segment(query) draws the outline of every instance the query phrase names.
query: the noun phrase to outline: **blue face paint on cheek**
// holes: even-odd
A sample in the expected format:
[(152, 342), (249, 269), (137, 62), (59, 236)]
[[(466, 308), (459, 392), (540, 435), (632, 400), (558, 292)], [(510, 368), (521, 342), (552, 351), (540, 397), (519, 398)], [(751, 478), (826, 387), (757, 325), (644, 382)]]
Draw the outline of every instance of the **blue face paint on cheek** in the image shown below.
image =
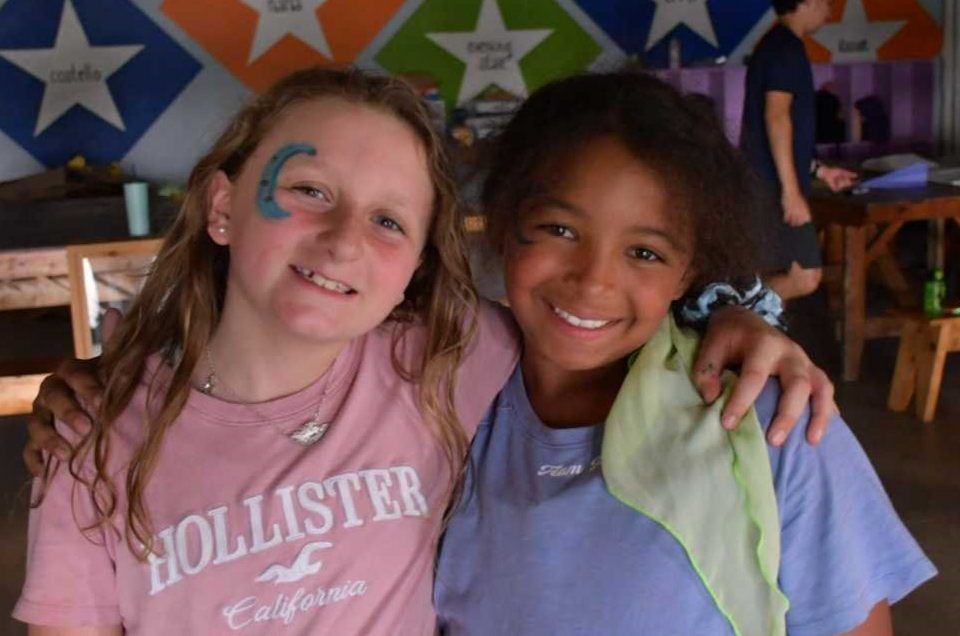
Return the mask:
[(281, 219), (289, 217), (290, 213), (279, 207), (275, 200), (275, 192), (277, 185), (277, 178), (284, 164), (291, 158), (299, 154), (306, 154), (313, 157), (316, 153), (316, 149), (308, 144), (295, 143), (282, 146), (270, 159), (264, 166), (260, 181), (257, 190), (257, 206), (261, 214), (268, 219)]

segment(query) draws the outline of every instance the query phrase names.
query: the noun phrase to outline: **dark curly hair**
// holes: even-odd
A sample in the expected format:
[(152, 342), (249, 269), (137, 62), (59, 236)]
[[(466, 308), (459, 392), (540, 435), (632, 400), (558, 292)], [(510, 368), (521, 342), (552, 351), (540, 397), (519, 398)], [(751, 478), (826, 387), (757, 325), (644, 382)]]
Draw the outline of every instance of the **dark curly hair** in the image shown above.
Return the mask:
[(684, 95), (663, 81), (645, 73), (623, 71), (611, 73), (579, 75), (553, 82), (532, 94), (497, 140), (491, 156), (490, 173), (484, 187), (483, 201), (488, 220), (488, 235), (495, 248), (502, 248), (505, 239), (516, 231), (522, 211), (529, 202), (551, 188), (563, 164), (572, 160), (586, 143), (601, 137), (613, 137), (622, 143), (641, 163), (656, 173), (678, 211), (677, 218), (693, 241), (692, 252), (693, 277), (687, 294), (695, 294), (707, 282), (722, 281), (742, 283), (756, 275), (755, 252), (749, 225), (754, 215), (753, 177), (737, 150), (731, 146), (711, 106), (701, 97)]

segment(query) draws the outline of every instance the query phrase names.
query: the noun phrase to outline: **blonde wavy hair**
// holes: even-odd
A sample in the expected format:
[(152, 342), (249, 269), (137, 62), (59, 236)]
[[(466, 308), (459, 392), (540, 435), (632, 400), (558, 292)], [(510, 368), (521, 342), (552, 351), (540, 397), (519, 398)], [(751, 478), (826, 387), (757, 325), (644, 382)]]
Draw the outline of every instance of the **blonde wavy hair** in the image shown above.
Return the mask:
[[(189, 176), (185, 200), (136, 301), (105, 348), (101, 368), (106, 390), (93, 429), (74, 447), (68, 469), (78, 483), (86, 486), (95, 511), (95, 521), (84, 530), (108, 527), (117, 512), (118, 486), (107, 472), (110, 459), (112, 425), (128, 405), (147, 369), (148, 357), (159, 353), (172, 371), (162, 383), (155, 374), (148, 388), (144, 438), (129, 463), (124, 484), (127, 500), (124, 538), (135, 556), (144, 560), (154, 549), (153, 527), (144, 497), (145, 488), (156, 465), (166, 433), (187, 402), (196, 365), (200, 361), (223, 308), (229, 259), (229, 250), (212, 242), (207, 233), (208, 190), (218, 170), (233, 180), (265, 136), (291, 105), (332, 97), (386, 112), (411, 127), (423, 146), (434, 191), (432, 219), (421, 262), (405, 292), (405, 301), (386, 318), (395, 322), (393, 333), (393, 365), (403, 379), (417, 383), (421, 409), (443, 452), (452, 477), (460, 473), (468, 444), (454, 407), (454, 385), (457, 369), (476, 330), (477, 295), (472, 285), (453, 180), (441, 142), (420, 99), (408, 85), (397, 79), (366, 74), (359, 71), (312, 68), (290, 74), (240, 110)], [(423, 355), (408, 369), (400, 361), (401, 337), (412, 323), (421, 324), (426, 333)], [(454, 494), (453, 478), (448, 495)]]

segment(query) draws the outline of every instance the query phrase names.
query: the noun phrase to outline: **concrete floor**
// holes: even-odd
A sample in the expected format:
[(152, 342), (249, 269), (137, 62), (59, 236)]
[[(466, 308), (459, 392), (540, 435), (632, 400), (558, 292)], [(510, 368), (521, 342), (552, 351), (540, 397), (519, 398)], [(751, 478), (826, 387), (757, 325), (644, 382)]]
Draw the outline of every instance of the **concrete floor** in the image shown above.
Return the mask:
[[(886, 395), (895, 357), (895, 340), (868, 342), (865, 353), (862, 378), (856, 382), (838, 385), (838, 400), (845, 415), (877, 469), (896, 508), (921, 545), (940, 570), (940, 575), (893, 608), (897, 633), (912, 636), (954, 636), (960, 633), (960, 354), (948, 360), (937, 417), (930, 425), (922, 425), (909, 415), (897, 415), (885, 410)], [(24, 418), (0, 418), (0, 617), (8, 617), (22, 581), (27, 496), (27, 477), (20, 458), (24, 437)], [(0, 360), (17, 357), (24, 348), (23, 343), (31, 343), (31, 354), (46, 357), (70, 353), (69, 317), (63, 312), (21, 315), (0, 312)], [(823, 310), (822, 297), (799, 304), (792, 319), (792, 332), (808, 349), (815, 360), (835, 376), (838, 365), (838, 349), (829, 336), (833, 330)], [(0, 634), (24, 634), (24, 629), (8, 618), (0, 618)]]

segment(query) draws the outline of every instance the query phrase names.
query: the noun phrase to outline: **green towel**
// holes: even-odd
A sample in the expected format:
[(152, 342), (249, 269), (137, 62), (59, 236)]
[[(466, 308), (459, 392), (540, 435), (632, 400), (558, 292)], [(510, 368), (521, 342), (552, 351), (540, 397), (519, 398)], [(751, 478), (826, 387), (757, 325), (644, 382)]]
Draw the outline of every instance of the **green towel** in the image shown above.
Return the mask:
[(730, 391), (729, 377), (724, 377), (725, 393), (712, 405), (705, 405), (690, 378), (699, 338), (690, 331), (679, 329), (669, 316), (650, 340), (636, 355), (607, 419), (602, 446), (602, 471), (609, 491), (622, 502), (660, 524), (679, 541), (709, 593), (738, 636), (785, 635), (785, 616), (789, 603), (777, 586), (780, 557), (780, 525), (767, 449), (762, 428), (752, 407), (735, 432), (722, 429), (719, 416)]

